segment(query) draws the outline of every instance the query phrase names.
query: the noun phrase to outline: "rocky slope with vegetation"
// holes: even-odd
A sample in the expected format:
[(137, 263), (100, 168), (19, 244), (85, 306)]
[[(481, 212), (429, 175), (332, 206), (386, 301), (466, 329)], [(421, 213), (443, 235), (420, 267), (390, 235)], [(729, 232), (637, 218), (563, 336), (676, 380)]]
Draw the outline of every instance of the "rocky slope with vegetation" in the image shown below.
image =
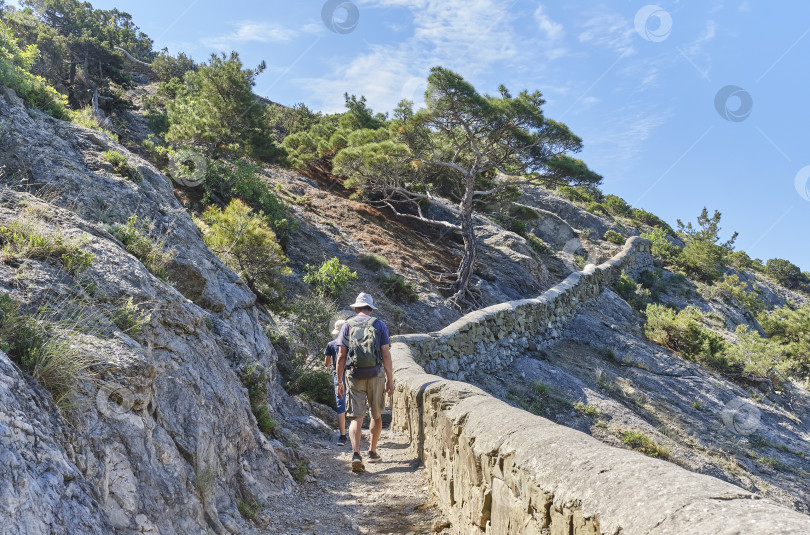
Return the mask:
[[(473, 307), (536, 296), (579, 269), (614, 256), (631, 235), (650, 238), (657, 269), (634, 280), (626, 276), (578, 311), (550, 346), (528, 351), (498, 373), (468, 373), (464, 377), (508, 402), (619, 447), (631, 448), (731, 482), (808, 513), (810, 276), (783, 258), (760, 262), (720, 240), (720, 214), (700, 213), (695, 224), (670, 224), (599, 189), (600, 177), (571, 156), (582, 144), (565, 126), (542, 117), (540, 93), (481, 95), (457, 74), (437, 67), (430, 76), (439, 91), (423, 111), (403, 103), (391, 116), (372, 112), (362, 97), (346, 95), (347, 112), (324, 116), (301, 104), (287, 108), (252, 95), (253, 82), (265, 65), (245, 69), (236, 53), (199, 62), (155, 50), (126, 13), (99, 10), (73, 0), (43, 0), (1, 10), (7, 31), (0, 58), (0, 392), (0, 460), (2, 511), (17, 532), (156, 533), (248, 533), (262, 530), (256, 518), (271, 518), (274, 496), (289, 493), (309, 472), (295, 433), (323, 433), (333, 395), (330, 376), (318, 365), (333, 320), (348, 315), (344, 307), (360, 290), (374, 294), (393, 335), (437, 331)], [(441, 129), (458, 106), (475, 130), (500, 149), (484, 156)]]
[(146, 162), (128, 154), (127, 161), (138, 173), (137, 181), (121, 176), (103, 159), (104, 151), (124, 151), (104, 134), (30, 112), (12, 96), (0, 102), (5, 137), (0, 152), (4, 175), (0, 219), (2, 307), (3, 423), (3, 474), (14, 474), (13, 480), (4, 479), (5, 526), (20, 532), (134, 533), (138, 532), (189, 533), (209, 528), (249, 531), (236, 507), (241, 502), (265, 501), (290, 489), (293, 480), (276, 451), (286, 449), (260, 432), (246, 387), (263, 389), (270, 402), (280, 403), (274, 351), (266, 337), (253, 293), (206, 247), (194, 223), (172, 195), (170, 182)]

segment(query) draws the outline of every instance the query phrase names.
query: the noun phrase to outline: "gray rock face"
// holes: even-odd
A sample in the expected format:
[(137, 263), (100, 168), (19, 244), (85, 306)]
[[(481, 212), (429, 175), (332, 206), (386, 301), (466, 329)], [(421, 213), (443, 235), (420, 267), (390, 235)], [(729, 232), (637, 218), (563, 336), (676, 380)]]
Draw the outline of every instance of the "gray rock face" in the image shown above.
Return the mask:
[(80, 533), (91, 535), (111, 533), (112, 529), (95, 488), (86, 479), (69, 457), (63, 446), (66, 442), (65, 430), (55, 408), (42, 390), (23, 377), (4, 352), (0, 352), (0, 454), (0, 510), (2, 516), (0, 535), (21, 534)]
[[(571, 239), (569, 233), (574, 229), (584, 230), (591, 229), (592, 236), (601, 238), (607, 230), (613, 230), (627, 236), (628, 230), (609, 223), (603, 219), (582, 209), (550, 191), (540, 188), (528, 188), (519, 201), (538, 210), (539, 219), (529, 224), (528, 228), (536, 232), (545, 242), (561, 245), (565, 243), (562, 238)], [(632, 231), (632, 235), (637, 235), (637, 231)]]
[(477, 240), (479, 247), (479, 273), (481, 278), (476, 281), (483, 293), (483, 304), (488, 305), (510, 300), (520, 299), (527, 295), (538, 294), (550, 286), (550, 277), (546, 267), (535, 252), (529, 247), (524, 239), (512, 232), (506, 231), (492, 224), (481, 224), (476, 226)]
[[(258, 429), (238, 374), (249, 362), (269, 372), (270, 404), (278, 408), (285, 400), (275, 372), (276, 355), (263, 330), (253, 293), (206, 248), (197, 229), (173, 194), (170, 182), (148, 163), (131, 154), (100, 133), (46, 117), (33, 120), (23, 108), (0, 101), (0, 122), (9, 132), (0, 151), (5, 180), (0, 207), (0, 226), (34, 212), (43, 228), (74, 238), (84, 237), (84, 248), (96, 257), (82, 280), (95, 288), (90, 296), (77, 281), (46, 260), (27, 260), (21, 265), (0, 264), (0, 289), (32, 309), (57, 300), (79, 297), (92, 308), (110, 308), (128, 298), (151, 312), (151, 321), (132, 337), (116, 329), (109, 335), (88, 334), (82, 342), (102, 362), (103, 389), (89, 382), (79, 385), (79, 406), (58, 416), (48, 401), (49, 395), (21, 375), (3, 354), (0, 359), (0, 533), (99, 533), (136, 534), (252, 533), (237, 510), (237, 501), (270, 501), (274, 495), (290, 490), (293, 481), (266, 437)], [(165, 240), (175, 251), (168, 275), (174, 287), (155, 277), (105, 229), (104, 222), (125, 222), (132, 214), (149, 221), (151, 236)], [(137, 183), (112, 174), (100, 155), (107, 148), (124, 153), (143, 178)], [(47, 205), (24, 190), (52, 200)]]
[[(542, 355), (528, 355), (517, 360), (511, 368), (498, 376), (479, 374), (474, 376), (474, 382), (489, 392), (503, 396), (511, 385), (542, 383), (554, 392), (553, 399), (541, 413), (557, 422), (590, 434), (609, 444), (624, 445), (619, 438), (622, 430), (633, 430), (664, 446), (671, 461), (691, 470), (723, 479), (804, 513), (810, 512), (808, 497), (810, 486), (805, 478), (794, 476), (810, 469), (807, 425), (810, 421), (810, 395), (803, 389), (789, 383), (777, 392), (762, 391), (736, 384), (696, 363), (681, 358), (645, 339), (641, 319), (616, 293), (607, 288), (598, 299), (587, 305), (574, 316), (565, 328), (560, 339), (544, 349)], [(596, 418), (571, 409), (576, 402), (598, 411)]]

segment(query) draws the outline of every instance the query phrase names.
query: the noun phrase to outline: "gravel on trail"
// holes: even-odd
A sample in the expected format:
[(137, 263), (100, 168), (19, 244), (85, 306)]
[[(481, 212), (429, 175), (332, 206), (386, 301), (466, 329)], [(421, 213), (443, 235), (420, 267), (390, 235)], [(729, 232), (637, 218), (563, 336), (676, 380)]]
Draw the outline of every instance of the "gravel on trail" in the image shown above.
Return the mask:
[(377, 450), (382, 459), (376, 463), (368, 463), (369, 434), (363, 429), (363, 441), (360, 449), (366, 471), (358, 474), (351, 472), (352, 449), (349, 442), (344, 447), (337, 444), (337, 432), (327, 439), (320, 433), (309, 433), (304, 427), (295, 430), (300, 439), (299, 456), (308, 461), (307, 473), (291, 494), (276, 497), (273, 503), (265, 505), (256, 521), (261, 533), (285, 535), (311, 534), (320, 535), (343, 534), (424, 534), (435, 533), (449, 535), (455, 533), (436, 505), (435, 495), (429, 486), (421, 463), (408, 449), (408, 438), (384, 427)]

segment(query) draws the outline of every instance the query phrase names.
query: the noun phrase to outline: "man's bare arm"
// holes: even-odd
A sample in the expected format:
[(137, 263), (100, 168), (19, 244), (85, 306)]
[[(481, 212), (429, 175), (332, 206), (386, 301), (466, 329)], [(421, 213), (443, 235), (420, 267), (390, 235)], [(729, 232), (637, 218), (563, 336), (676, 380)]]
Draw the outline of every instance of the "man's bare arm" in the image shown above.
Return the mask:
[(389, 395), (393, 397), (394, 384), (392, 360), (389, 345), (383, 345), (381, 348), (383, 363), (387, 379), (386, 389)]
[(336, 376), (338, 379), (338, 385), (342, 380), (345, 369), (347, 358), (347, 347), (343, 346), (339, 347), (336, 369), (337, 374)]

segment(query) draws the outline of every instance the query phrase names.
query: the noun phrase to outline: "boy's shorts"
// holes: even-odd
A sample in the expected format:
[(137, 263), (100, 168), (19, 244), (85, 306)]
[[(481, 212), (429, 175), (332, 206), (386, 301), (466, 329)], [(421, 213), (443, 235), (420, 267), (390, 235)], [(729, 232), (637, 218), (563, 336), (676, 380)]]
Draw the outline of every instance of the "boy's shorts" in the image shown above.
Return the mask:
[[(344, 390), (344, 395), (342, 398), (335, 393), (336, 405), (337, 415), (344, 414), (346, 411), (346, 396), (348, 385), (347, 384)], [(335, 388), (335, 392), (337, 391), (337, 384), (338, 384), (335, 370), (333, 370), (333, 384)], [(344, 371), (344, 382), (345, 380), (345, 369)]]

